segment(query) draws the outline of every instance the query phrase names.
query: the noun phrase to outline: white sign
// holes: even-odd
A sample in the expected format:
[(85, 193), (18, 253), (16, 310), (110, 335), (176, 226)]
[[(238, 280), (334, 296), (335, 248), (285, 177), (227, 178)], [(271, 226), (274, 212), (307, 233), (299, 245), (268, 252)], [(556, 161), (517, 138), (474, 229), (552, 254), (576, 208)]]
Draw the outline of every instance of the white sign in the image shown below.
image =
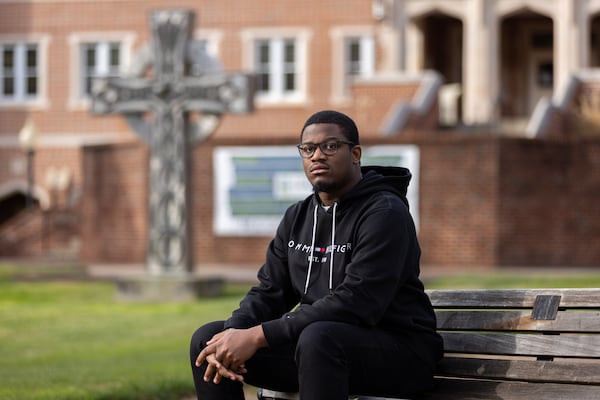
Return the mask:
[[(312, 189), (303, 171), (301, 159), (295, 146), (254, 146), (242, 147), (224, 146), (215, 148), (214, 157), (215, 207), (213, 228), (216, 235), (229, 236), (272, 236), (276, 229), (286, 209), (295, 202), (302, 200), (311, 194)], [(362, 165), (400, 166), (409, 168), (413, 176), (407, 194), (413, 218), (418, 229), (419, 211), (418, 203), (419, 165), (419, 150), (417, 146), (409, 145), (383, 145), (380, 146), (363, 147)]]

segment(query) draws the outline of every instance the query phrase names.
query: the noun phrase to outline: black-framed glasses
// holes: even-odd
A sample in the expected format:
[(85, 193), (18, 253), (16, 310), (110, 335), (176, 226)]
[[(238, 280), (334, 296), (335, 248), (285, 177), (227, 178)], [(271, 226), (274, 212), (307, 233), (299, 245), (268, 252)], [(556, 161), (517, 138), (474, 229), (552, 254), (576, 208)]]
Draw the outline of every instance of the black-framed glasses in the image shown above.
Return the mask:
[(354, 146), (353, 142), (342, 140), (333, 139), (318, 143), (307, 143), (296, 145), (302, 158), (309, 158), (313, 156), (318, 147), (322, 153), (328, 156), (331, 156), (335, 154), (342, 144), (346, 144)]

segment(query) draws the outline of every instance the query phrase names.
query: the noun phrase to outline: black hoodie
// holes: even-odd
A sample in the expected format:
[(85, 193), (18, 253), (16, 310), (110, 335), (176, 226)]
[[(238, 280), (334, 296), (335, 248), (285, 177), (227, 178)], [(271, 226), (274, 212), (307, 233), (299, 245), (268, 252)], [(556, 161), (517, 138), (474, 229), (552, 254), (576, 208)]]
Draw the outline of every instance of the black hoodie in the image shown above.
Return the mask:
[(413, 350), (428, 362), (433, 363), (442, 356), (442, 341), (435, 331), (436, 322), (432, 307), (419, 278), (420, 250), (413, 221), (409, 213), (406, 193), (411, 174), (407, 169), (395, 167), (362, 167), (363, 178), (354, 188), (326, 211), (321, 205), (318, 196), (314, 194), (288, 208), (268, 248), (266, 262), (258, 273), (259, 285), (251, 289), (227, 322), (225, 327), (246, 328), (261, 324), (269, 346), (295, 342), (303, 329), (312, 322), (327, 320), (383, 329), (398, 335), (412, 343)]

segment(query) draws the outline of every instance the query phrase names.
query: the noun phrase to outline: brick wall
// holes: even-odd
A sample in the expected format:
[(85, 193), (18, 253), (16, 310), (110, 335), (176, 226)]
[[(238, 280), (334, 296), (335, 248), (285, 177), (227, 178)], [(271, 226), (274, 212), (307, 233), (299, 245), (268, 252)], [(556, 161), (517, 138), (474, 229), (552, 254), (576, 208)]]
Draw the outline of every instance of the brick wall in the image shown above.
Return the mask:
[[(447, 134), (443, 136), (425, 136), (413, 141), (421, 148), (420, 193), (420, 227), (419, 238), (423, 253), (422, 264), (443, 266), (566, 265), (597, 266), (600, 259), (600, 246), (595, 245), (600, 237), (600, 209), (597, 204), (600, 197), (600, 139), (561, 142)], [(145, 197), (147, 152), (144, 145), (130, 145), (87, 148), (84, 160), (86, 181), (94, 183), (85, 190), (82, 218), (84, 222), (82, 256), (85, 261), (142, 262), (145, 258), (146, 201)], [(191, 175), (193, 251), (197, 263), (250, 264), (261, 265), (270, 237), (217, 237), (212, 234), (213, 186), (212, 148), (216, 146), (232, 143), (212, 139), (193, 149)], [(294, 144), (289, 141), (247, 140), (241, 145)]]
[(348, 115), (352, 115), (356, 123), (360, 128), (362, 132), (377, 132), (385, 120), (392, 106), (401, 101), (410, 102), (414, 97), (419, 87), (419, 82), (412, 83), (409, 82), (401, 84), (388, 83), (370, 84), (362, 84), (360, 83), (353, 85), (352, 90), (353, 106)]
[(564, 142), (531, 141), (527, 140), (503, 140), (500, 163), (502, 172), (500, 177), (499, 231), (499, 265), (600, 265), (600, 140), (587, 139)]
[(147, 194), (148, 186), (147, 177), (148, 155), (146, 147), (141, 143), (128, 143), (130, 144), (98, 146), (84, 148), (84, 184), (81, 204), (82, 260), (89, 262), (143, 262), (145, 258), (147, 229)]
[(423, 253), (422, 260), (424, 264), (441, 265), (494, 265), (496, 261), (496, 208), (498, 200), (497, 182), (499, 149), (497, 140), (464, 136), (440, 137), (417, 141), (421, 151), (420, 188), (420, 227), (419, 238)]

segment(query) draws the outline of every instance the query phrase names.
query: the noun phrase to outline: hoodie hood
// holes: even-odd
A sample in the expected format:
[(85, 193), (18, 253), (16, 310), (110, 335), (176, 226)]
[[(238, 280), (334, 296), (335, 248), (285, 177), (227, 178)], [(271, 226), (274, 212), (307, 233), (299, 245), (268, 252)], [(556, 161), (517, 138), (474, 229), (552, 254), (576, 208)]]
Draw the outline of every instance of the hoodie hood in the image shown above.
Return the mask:
[[(385, 191), (393, 193), (399, 196), (408, 207), (408, 202), (406, 198), (407, 189), (412, 176), (408, 168), (398, 167), (368, 166), (363, 166), (361, 169), (363, 177), (361, 181), (349, 192), (340, 199), (338, 205), (341, 211), (350, 203), (354, 202), (362, 197), (369, 196), (377, 192)], [(315, 201), (319, 201), (317, 196), (315, 196)]]

